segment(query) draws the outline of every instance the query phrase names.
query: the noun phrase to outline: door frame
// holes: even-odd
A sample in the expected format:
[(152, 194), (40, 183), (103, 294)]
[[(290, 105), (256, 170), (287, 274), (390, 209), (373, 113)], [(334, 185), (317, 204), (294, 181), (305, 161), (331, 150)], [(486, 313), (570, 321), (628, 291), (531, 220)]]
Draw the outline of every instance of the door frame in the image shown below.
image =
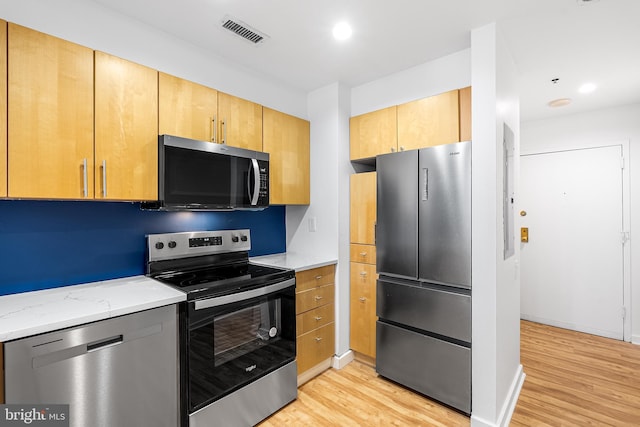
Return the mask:
[(623, 245), (623, 306), (625, 311), (623, 319), (623, 341), (627, 342), (631, 342), (632, 336), (632, 315), (631, 311), (632, 307), (631, 292), (631, 261), (630, 238), (631, 234), (630, 223), (630, 175), (629, 164), (630, 142), (628, 139), (605, 144), (589, 146), (575, 146), (557, 150), (538, 150), (521, 154), (520, 157), (543, 154), (547, 154), (601, 148), (616, 147), (620, 146), (622, 149), (622, 157), (621, 161), (622, 173), (622, 212), (623, 216), (621, 233), (620, 237), (622, 242), (623, 237), (622, 233), (626, 233), (626, 240)]

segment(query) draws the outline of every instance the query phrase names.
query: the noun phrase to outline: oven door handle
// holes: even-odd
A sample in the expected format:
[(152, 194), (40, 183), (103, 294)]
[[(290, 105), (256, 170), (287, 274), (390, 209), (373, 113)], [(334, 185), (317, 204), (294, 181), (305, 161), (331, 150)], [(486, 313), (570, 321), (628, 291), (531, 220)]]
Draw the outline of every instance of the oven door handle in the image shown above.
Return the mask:
[(245, 300), (269, 294), (295, 285), (295, 279), (292, 278), (272, 285), (243, 292), (217, 297), (195, 301), (195, 310), (198, 310), (215, 307), (227, 304)]

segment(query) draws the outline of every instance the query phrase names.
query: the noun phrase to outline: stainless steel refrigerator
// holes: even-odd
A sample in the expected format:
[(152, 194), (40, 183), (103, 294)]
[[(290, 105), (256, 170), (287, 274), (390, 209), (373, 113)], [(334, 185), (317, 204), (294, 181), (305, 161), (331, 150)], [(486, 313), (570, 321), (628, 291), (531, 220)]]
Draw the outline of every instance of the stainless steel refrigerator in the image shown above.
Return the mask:
[(377, 217), (376, 242), (378, 279), (377, 284), (376, 369), (379, 374), (468, 414), (471, 414), (471, 141), (378, 156), (376, 160), (377, 182)]

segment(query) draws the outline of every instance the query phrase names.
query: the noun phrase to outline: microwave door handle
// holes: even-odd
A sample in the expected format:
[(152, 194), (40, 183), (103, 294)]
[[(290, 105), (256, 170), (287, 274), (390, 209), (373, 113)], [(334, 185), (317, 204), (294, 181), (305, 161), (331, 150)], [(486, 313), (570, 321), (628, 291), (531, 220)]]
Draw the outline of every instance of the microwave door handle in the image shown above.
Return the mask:
[(257, 205), (259, 195), (260, 185), (260, 174), (259, 167), (257, 159), (253, 158), (255, 159), (251, 159), (253, 173), (254, 175), (254, 190), (252, 196), (250, 185), (250, 180), (248, 180), (248, 191), (250, 199), (250, 205), (253, 206)]

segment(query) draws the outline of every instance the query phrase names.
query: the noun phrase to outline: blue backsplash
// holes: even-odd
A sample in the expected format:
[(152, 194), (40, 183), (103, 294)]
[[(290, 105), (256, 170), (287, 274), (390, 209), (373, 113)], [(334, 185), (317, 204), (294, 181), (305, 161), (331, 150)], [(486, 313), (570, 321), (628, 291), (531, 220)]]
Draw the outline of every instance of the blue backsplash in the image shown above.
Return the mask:
[(243, 211), (233, 212), (161, 212), (140, 210), (140, 203), (111, 202), (41, 201), (3, 200), (0, 204), (0, 295), (50, 288), (128, 276), (145, 274), (145, 234), (202, 230), (241, 229), (246, 228), (251, 230), (252, 245), (251, 256), (279, 253), (286, 250), (285, 206), (274, 206), (258, 212)]

